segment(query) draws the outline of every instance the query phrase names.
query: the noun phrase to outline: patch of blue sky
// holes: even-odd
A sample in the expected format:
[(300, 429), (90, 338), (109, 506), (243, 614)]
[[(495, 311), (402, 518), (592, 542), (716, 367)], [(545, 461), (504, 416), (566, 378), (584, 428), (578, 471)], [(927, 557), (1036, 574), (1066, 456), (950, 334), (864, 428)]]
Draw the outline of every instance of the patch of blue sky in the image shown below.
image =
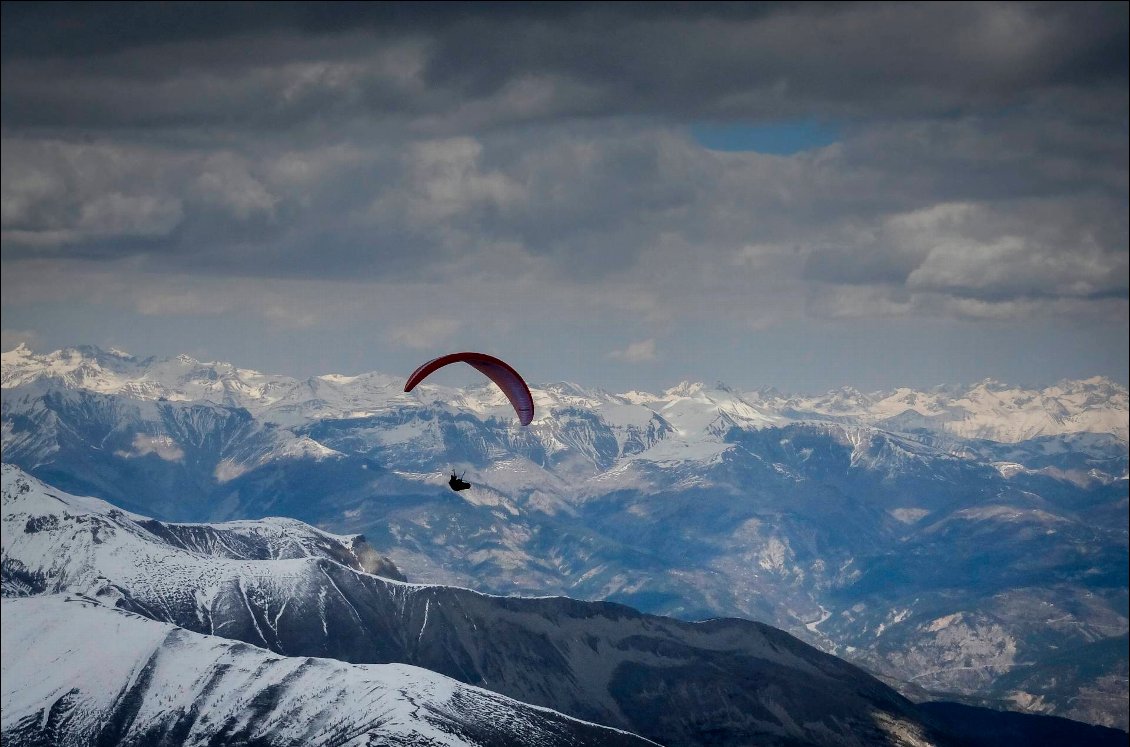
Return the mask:
[(817, 120), (807, 119), (781, 122), (752, 124), (746, 123), (699, 123), (691, 126), (690, 131), (694, 140), (707, 149), (730, 152), (754, 152), (776, 155), (790, 155), (831, 145), (840, 139), (841, 133), (835, 125)]

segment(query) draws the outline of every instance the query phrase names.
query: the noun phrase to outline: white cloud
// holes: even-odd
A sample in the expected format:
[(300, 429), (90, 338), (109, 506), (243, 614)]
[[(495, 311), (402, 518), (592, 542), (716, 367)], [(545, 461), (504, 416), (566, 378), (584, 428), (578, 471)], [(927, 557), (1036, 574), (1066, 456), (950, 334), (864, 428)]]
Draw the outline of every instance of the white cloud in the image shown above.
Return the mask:
[(376, 156), (374, 149), (360, 147), (350, 143), (338, 143), (332, 145), (288, 150), (277, 157), (259, 165), (265, 174), (265, 178), (274, 188), (294, 190), (298, 195), (322, 189), (324, 184), (337, 178), (340, 173), (352, 166), (371, 164)]
[(185, 215), (180, 200), (152, 195), (131, 195), (113, 192), (95, 196), (81, 206), (76, 226), (79, 238), (127, 237), (156, 237), (169, 235)]
[(783, 261), (796, 256), (799, 248), (795, 245), (775, 243), (766, 243), (762, 244), (748, 244), (735, 251), (732, 265), (757, 271), (778, 269)]
[(29, 347), (34, 347), (37, 336), (36, 332), (29, 330), (21, 330), (5, 328), (0, 329), (0, 350), (5, 351), (10, 351), (21, 345), (25, 345)]
[(1021, 236), (1008, 235), (983, 242), (955, 236), (930, 250), (924, 262), (908, 276), (907, 285), (911, 289), (953, 292), (960, 295), (1018, 297), (1033, 294), (1070, 297), (1099, 295), (1126, 288), (1127, 254), (1104, 252), (1096, 246), (1052, 247), (1040, 245)]
[(525, 194), (522, 185), (502, 171), (483, 169), (481, 165), (483, 146), (477, 139), (468, 136), (448, 139), (423, 141), (414, 144), (404, 156), (408, 185), (406, 189), (392, 191), (378, 199), (374, 205), (375, 214), (381, 218), (409, 219), (418, 224), (429, 225), (448, 220), (485, 208), (505, 209), (522, 200)]
[(148, 316), (201, 315), (209, 316), (225, 314), (232, 310), (232, 299), (218, 298), (216, 293), (201, 292), (149, 286), (138, 289), (135, 293), (134, 306), (140, 314)]
[(636, 363), (640, 362), (653, 361), (656, 357), (656, 345), (655, 340), (650, 338), (645, 340), (630, 343), (624, 348), (619, 350), (615, 350), (609, 353), (609, 357), (613, 359)]
[(1018, 299), (994, 301), (971, 298), (946, 297), (940, 298), (935, 307), (948, 316), (971, 321), (1027, 321), (1035, 319), (1061, 319), (1068, 318), (1106, 322), (1127, 318), (1128, 304), (1126, 299), (1113, 298), (1095, 299), (1061, 298)]
[(11, 137), (3, 139), (3, 228), (5, 244), (38, 249), (51, 249), (118, 239), (165, 239), (173, 233), (187, 215), (180, 191), (186, 157), (156, 147), (116, 143), (74, 143), (61, 140)]
[(219, 153), (208, 158), (196, 179), (195, 189), (201, 200), (218, 206), (240, 220), (244, 220), (259, 214), (273, 217), (278, 198), (270, 193), (266, 186), (252, 175), (245, 160), (233, 153)]
[(391, 331), (388, 336), (391, 341), (403, 346), (415, 349), (427, 349), (436, 347), (446, 342), (452, 338), (462, 325), (458, 320), (450, 318), (427, 318), (405, 324)]

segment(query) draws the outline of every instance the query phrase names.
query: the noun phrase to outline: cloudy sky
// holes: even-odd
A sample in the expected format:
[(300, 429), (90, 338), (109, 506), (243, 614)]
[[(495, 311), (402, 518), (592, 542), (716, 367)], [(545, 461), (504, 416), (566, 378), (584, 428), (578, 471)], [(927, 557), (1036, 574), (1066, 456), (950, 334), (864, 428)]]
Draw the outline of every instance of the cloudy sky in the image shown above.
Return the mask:
[(1128, 5), (1110, 4), (356, 4), (313, 3), (4, 4), (2, 24), (2, 301), (4, 350), (24, 341), (40, 352), (83, 342), (158, 357), (182, 352), (284, 374), (407, 372), (428, 357), (462, 348), (500, 354), (537, 382), (565, 380), (612, 389), (660, 389), (687, 379), (798, 391), (972, 382), (987, 377), (1030, 385), (1101, 374), (1126, 384), (1128, 362)]

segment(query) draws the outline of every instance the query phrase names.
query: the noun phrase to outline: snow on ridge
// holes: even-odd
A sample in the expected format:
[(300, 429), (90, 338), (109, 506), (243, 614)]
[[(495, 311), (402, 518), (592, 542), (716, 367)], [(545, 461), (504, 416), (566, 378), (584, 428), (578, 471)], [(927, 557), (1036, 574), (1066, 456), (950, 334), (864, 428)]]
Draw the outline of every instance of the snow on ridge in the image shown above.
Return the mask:
[[(45, 514), (58, 510), (59, 505), (83, 513), (102, 515), (119, 515), (131, 521), (145, 521), (148, 517), (119, 508), (108, 502), (95, 497), (74, 495), (55, 489), (32, 476), (16, 465), (3, 463), (0, 468), (4, 488), (0, 497), (7, 513), (17, 502), (31, 506)], [(20, 485), (21, 481), (26, 487)]]
[[(1042, 436), (1084, 432), (1109, 433), (1130, 442), (1126, 388), (1103, 376), (1063, 381), (1042, 389), (1026, 389), (987, 378), (972, 385), (940, 386), (924, 391), (906, 387), (866, 394), (848, 386), (815, 396), (782, 394), (768, 389), (739, 393), (722, 384), (683, 381), (658, 394), (636, 391), (614, 394), (564, 381), (532, 387), (538, 422), (550, 421), (554, 410), (569, 407), (592, 410), (616, 426), (639, 425), (649, 417), (631, 408), (643, 408), (663, 415), (681, 434), (709, 433), (714, 419), (708, 413), (724, 413), (742, 427), (757, 428), (810, 420), (834, 420), (898, 431), (925, 429), (960, 437), (1016, 442)], [(289, 428), (314, 420), (366, 417), (408, 407), (446, 407), (484, 417), (513, 419), (504, 395), (490, 384), (454, 389), (425, 384), (408, 394), (402, 393), (399, 377), (379, 373), (327, 374), (302, 380), (245, 369), (223, 362), (203, 363), (185, 354), (171, 359), (137, 358), (88, 346), (37, 355), (23, 344), (3, 354), (3, 388), (10, 388), (45, 379), (61, 382), (64, 386), (143, 399), (204, 400), (247, 409), (257, 417)]]
[[(365, 573), (364, 554), (374, 555), (359, 535), (334, 535), (297, 520), (279, 517), (216, 523), (180, 523), (162, 522), (121, 509), (101, 499), (73, 495), (47, 485), (15, 466), (4, 463), (2, 471), (3, 520), (1, 525), (6, 564), (12, 563), (43, 585), (43, 590), (56, 593), (64, 591), (95, 596), (118, 594), (107, 579), (117, 577), (138, 589), (193, 607), (211, 602), (224, 584), (239, 579), (277, 578), (298, 581), (315, 569), (309, 565), (330, 562), (342, 565), (357, 573)], [(401, 577), (393, 566), (381, 569), (382, 578), (396, 584)], [(16, 592), (5, 572), (5, 595)]]
[[(236, 727), (248, 729), (253, 741), (275, 744), (339, 744), (342, 734), (352, 734), (349, 745), (367, 744), (373, 736), (391, 745), (421, 744), (456, 747), (488, 741), (534, 740), (548, 744), (573, 743), (568, 731), (605, 732), (617, 743), (648, 742), (633, 735), (583, 722), (407, 664), (357, 664), (317, 657), (287, 657), (235, 641), (190, 631), (111, 608), (84, 597), (53, 596), (3, 600), (3, 730), (6, 735), (45, 724), (40, 716), (64, 699), (71, 706), (65, 728), (75, 742), (94, 741), (116, 714), (121, 694), (129, 689), (135, 709), (125, 724), (132, 741), (150, 732), (167, 733), (174, 720), (185, 743), (210, 743), (217, 735)], [(144, 664), (147, 677), (137, 677)]]
[(59, 381), (68, 388), (81, 389), (108, 394), (122, 394), (140, 399), (166, 399), (180, 401), (206, 400), (221, 404), (243, 406), (270, 398), (270, 392), (288, 381), (288, 377), (271, 376), (223, 362), (201, 362), (185, 354), (168, 359), (141, 359), (108, 352), (92, 346), (74, 348), (67, 348), (38, 356), (25, 347), (3, 354), (3, 388), (9, 388), (41, 380)]
[[(29, 514), (46, 515), (58, 512), (61, 506), (70, 515), (95, 515), (133, 523), (156, 521), (150, 517), (129, 511), (99, 498), (72, 494), (52, 487), (13, 464), (4, 463), (0, 465), (3, 488), (1, 499), (9, 516), (17, 509)], [(265, 517), (260, 519), (240, 519), (218, 522), (159, 522), (166, 526), (220, 530), (229, 529), (271, 534), (293, 533), (297, 529), (335, 541), (347, 542), (357, 535), (337, 535), (289, 517)]]
[(1014, 443), (1038, 437), (1079, 433), (1107, 433), (1128, 441), (1127, 389), (1104, 377), (1092, 377), (1082, 381), (1065, 381), (1041, 390), (1029, 390), (987, 379), (967, 387), (937, 387), (927, 392), (904, 387), (857, 397), (845, 397), (842, 389), (819, 396), (800, 397), (781, 395), (766, 397), (751, 392), (750, 398), (773, 409), (788, 411), (792, 417), (841, 420), (896, 431), (923, 429), (959, 437)]
[[(51, 487), (14, 465), (2, 464), (3, 521), (0, 525), (6, 562), (15, 561), (51, 580), (48, 592), (81, 594), (96, 598), (114, 594), (113, 576), (128, 581), (127, 586), (153, 594), (155, 598), (175, 599), (192, 606), (210, 603), (224, 584), (241, 580), (281, 580), (298, 584), (306, 573), (317, 572), (317, 564), (330, 562), (343, 566), (353, 573), (372, 575), (345, 564), (331, 552), (318, 552), (311, 540), (319, 539), (345, 546), (350, 552), (359, 535), (336, 535), (287, 517), (209, 523), (163, 522), (121, 509), (101, 499), (74, 495)], [(296, 540), (309, 554), (297, 557), (246, 558), (220, 539), (212, 551), (171, 542), (160, 529), (179, 528)], [(412, 583), (382, 574), (381, 583), (419, 593), (432, 589), (453, 589), (485, 598), (513, 598), (450, 584)], [(58, 542), (66, 543), (66, 552), (62, 552)], [(569, 598), (557, 595), (542, 598)]]
[(1046, 531), (1052, 527), (1061, 528), (1076, 523), (1066, 517), (1054, 514), (1036, 507), (1015, 505), (1003, 503), (989, 503), (984, 505), (966, 508), (956, 511), (925, 528), (925, 533), (934, 534), (943, 531), (955, 523), (964, 521), (1009, 524), (1023, 524), (1032, 525)]

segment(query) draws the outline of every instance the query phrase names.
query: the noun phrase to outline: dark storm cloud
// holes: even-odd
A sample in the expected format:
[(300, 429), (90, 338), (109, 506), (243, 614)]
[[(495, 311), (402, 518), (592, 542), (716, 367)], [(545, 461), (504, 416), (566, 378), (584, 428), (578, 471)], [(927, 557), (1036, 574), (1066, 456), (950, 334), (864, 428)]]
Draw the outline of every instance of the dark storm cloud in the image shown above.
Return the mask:
[[(983, 107), (1021, 104), (1040, 93), (1068, 87), (1094, 91), (1127, 85), (1127, 11), (1124, 3), (1073, 4), (575, 4), (235, 3), (47, 4), (4, 4), (4, 118), (7, 125), (78, 126), (289, 125), (331, 112), (404, 117), (449, 131), (469, 123), (447, 121), (469, 103), (486, 101), (532, 79), (557, 83), (541, 105), (529, 111), (501, 110), (478, 114), (481, 126), (552, 116), (656, 115), (678, 119), (771, 119), (796, 115), (870, 119), (878, 115), (957, 114)], [(390, 71), (375, 56), (399, 44), (416, 51), (418, 69)], [(321, 73), (323, 86), (301, 85)]]
[(6, 4), (3, 9), (3, 58), (84, 56), (113, 53), (136, 47), (223, 37), (289, 28), (308, 33), (335, 33), (362, 28), (396, 33), (429, 31), (434, 33), (464, 23), (523, 21), (527, 23), (558, 23), (586, 14), (622, 23), (631, 18), (664, 17), (742, 19), (762, 17), (795, 3), (746, 3), (668, 2), (628, 5), (593, 3), (525, 2), (426, 2), (402, 3), (338, 2), (228, 2), (213, 6), (194, 2), (132, 3), (82, 2), (26, 2)]
[[(609, 282), (646, 316), (656, 314), (657, 296), (671, 308), (696, 310), (715, 292), (739, 315), (744, 306), (783, 307), (805, 287), (820, 299), (811, 313), (839, 316), (945, 313), (953, 299), (960, 315), (1030, 312), (1029, 300), (1125, 297), (1127, 242), (1127, 4), (1018, 4), (152, 3), (74, 4), (5, 3), (3, 7), (3, 254), (5, 261), (124, 260), (147, 271), (216, 276), (449, 282), (509, 279), (539, 288)], [(840, 142), (787, 157), (707, 151), (687, 133), (698, 122), (794, 121), (835, 121)], [(754, 308), (746, 315), (757, 324), (768, 315)]]

